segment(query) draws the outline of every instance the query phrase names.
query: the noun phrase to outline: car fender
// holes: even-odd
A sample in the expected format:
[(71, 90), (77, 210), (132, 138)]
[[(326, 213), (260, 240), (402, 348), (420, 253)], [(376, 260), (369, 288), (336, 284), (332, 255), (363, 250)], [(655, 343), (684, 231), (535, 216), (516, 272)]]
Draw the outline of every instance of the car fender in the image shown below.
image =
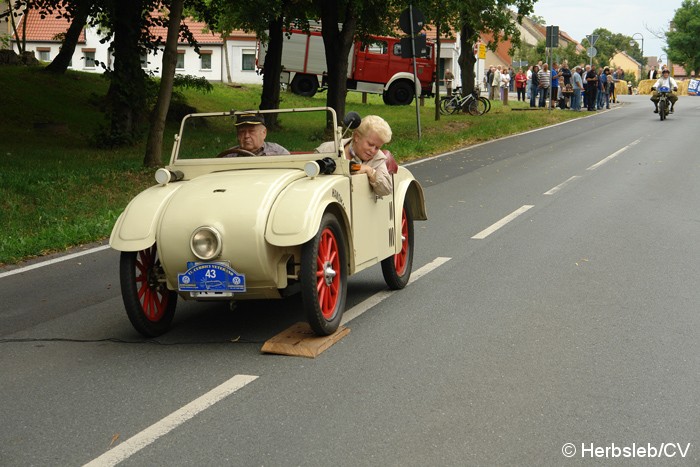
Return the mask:
[(425, 204), (425, 198), (423, 189), (419, 182), (415, 179), (409, 171), (403, 167), (399, 167), (398, 172), (394, 176), (395, 207), (397, 216), (396, 218), (400, 220), (400, 214), (405, 202), (410, 207), (414, 220), (427, 220), (427, 210)]
[(408, 170), (400, 166), (398, 171), (394, 176), (394, 219), (396, 219), (395, 239), (396, 253), (400, 251), (402, 246), (400, 225), (403, 208), (405, 204), (410, 210), (413, 215), (413, 220), (427, 220), (427, 213), (423, 189), (419, 182), (415, 180)]
[[(281, 247), (295, 246), (304, 244), (316, 234), (324, 212), (331, 208), (335, 209), (340, 217), (339, 221), (346, 226), (350, 227), (350, 179), (346, 176), (336, 175), (300, 179), (289, 185), (276, 199), (271, 209), (265, 232), (265, 238), (268, 243)], [(351, 247), (352, 235), (346, 235), (349, 247)]]
[(139, 251), (151, 246), (155, 242), (157, 226), (160, 215), (174, 193), (178, 190), (181, 185), (174, 182), (174, 184), (160, 185), (153, 186), (145, 190), (132, 199), (117, 220), (112, 230), (109, 243), (112, 248), (119, 251)]

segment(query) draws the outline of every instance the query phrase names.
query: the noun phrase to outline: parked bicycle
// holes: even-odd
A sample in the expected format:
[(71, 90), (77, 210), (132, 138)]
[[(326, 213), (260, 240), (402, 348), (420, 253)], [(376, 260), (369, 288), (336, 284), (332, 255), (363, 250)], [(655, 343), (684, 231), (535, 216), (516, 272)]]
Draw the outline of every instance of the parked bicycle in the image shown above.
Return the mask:
[(452, 96), (446, 96), (441, 98), (440, 103), (440, 112), (445, 115), (456, 113), (461, 110), (472, 115), (482, 115), (490, 111), (491, 105), (489, 99), (479, 95), (479, 89), (465, 95), (461, 94), (461, 87), (457, 87)]

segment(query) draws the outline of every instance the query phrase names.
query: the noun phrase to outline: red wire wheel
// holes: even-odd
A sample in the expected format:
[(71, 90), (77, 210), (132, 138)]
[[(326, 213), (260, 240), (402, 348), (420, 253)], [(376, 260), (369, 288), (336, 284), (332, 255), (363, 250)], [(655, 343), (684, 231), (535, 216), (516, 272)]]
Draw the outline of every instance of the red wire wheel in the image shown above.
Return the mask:
[(336, 331), (340, 323), (344, 309), (347, 290), (347, 273), (346, 246), (342, 229), (334, 214), (326, 213), (323, 218), (317, 233), (311, 240), (302, 246), (302, 252), (300, 276), (303, 306), (310, 326), (317, 335), (330, 335)]
[(177, 293), (168, 289), (165, 282), (165, 277), (159, 260), (156, 244), (139, 252), (122, 252), (120, 259), (120, 277), (122, 296), (128, 318), (136, 330), (146, 337), (155, 337), (163, 334), (169, 329), (174, 315), (177, 302)]

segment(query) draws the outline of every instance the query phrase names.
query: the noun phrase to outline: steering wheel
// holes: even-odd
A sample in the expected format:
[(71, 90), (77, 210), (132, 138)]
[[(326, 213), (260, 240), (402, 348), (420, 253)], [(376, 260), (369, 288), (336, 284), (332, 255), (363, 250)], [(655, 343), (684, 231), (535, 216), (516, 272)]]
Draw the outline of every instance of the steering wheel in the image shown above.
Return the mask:
[(255, 154), (247, 150), (243, 149), (239, 147), (232, 147), (234, 148), (229, 148), (223, 151), (216, 156), (217, 158), (230, 157), (255, 157)]

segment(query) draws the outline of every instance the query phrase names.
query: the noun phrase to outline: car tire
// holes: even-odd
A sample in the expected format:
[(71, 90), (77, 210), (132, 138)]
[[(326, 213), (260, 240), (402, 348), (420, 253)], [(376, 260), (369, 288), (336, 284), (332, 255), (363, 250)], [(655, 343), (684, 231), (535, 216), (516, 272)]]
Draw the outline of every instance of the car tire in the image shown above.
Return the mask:
[(297, 74), (292, 81), (291, 85), (291, 89), (294, 94), (300, 95), (306, 97), (311, 97), (315, 95), (318, 89), (318, 80), (315, 75)]
[(401, 251), (385, 259), (381, 262), (382, 272), (385, 280), (389, 288), (393, 290), (403, 289), (407, 284), (411, 274), (414, 249), (414, 236), (413, 217), (409, 207), (404, 206), (402, 210), (401, 223), (401, 236), (402, 240)]
[(406, 80), (402, 80), (392, 83), (384, 94), (384, 103), (390, 105), (407, 105), (412, 104), (415, 93), (411, 82)]
[(165, 283), (158, 280), (162, 273), (156, 245), (155, 244), (149, 248), (136, 252), (122, 252), (120, 259), (120, 279), (122, 296), (127, 315), (134, 328), (145, 337), (156, 337), (165, 333), (170, 327), (175, 311), (177, 303), (177, 292), (168, 290)]
[(302, 246), (300, 272), (300, 281), (303, 306), (309, 325), (316, 334), (322, 336), (333, 334), (339, 327), (345, 306), (347, 290), (347, 272), (346, 247), (343, 231), (335, 215), (327, 212), (323, 217), (316, 235)]

